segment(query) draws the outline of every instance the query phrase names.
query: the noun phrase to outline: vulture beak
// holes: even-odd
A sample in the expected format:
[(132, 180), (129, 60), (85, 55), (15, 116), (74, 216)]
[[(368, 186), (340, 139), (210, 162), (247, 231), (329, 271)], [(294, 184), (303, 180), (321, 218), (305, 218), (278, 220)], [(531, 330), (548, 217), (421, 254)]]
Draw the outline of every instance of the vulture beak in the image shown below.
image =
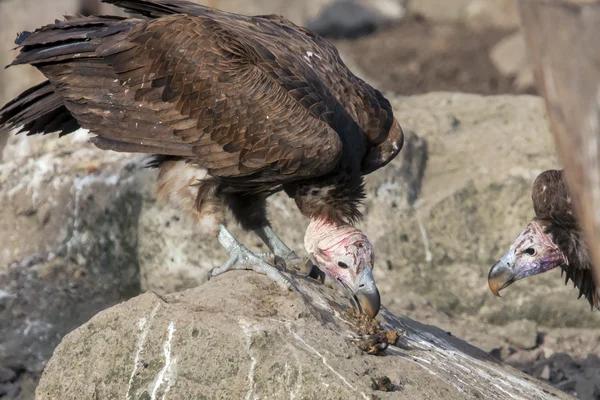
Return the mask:
[(513, 283), (516, 279), (516, 275), (513, 269), (515, 262), (515, 257), (513, 249), (503, 256), (490, 270), (488, 276), (488, 282), (490, 289), (496, 296), (500, 297), (499, 292)]
[(353, 294), (356, 299), (355, 304), (354, 303), (356, 309), (357, 307), (359, 312), (366, 314), (373, 319), (378, 314), (380, 307), (380, 295), (378, 290), (371, 270), (372, 269), (365, 265), (361, 272), (357, 277), (355, 287)]

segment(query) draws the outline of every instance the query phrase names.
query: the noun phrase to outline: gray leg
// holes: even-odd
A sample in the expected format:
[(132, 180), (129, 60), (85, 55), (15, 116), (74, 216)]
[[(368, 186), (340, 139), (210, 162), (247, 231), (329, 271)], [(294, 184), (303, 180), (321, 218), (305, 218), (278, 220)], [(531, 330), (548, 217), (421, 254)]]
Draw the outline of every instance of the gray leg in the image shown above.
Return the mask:
[(220, 225), (220, 231), (218, 237), (220, 243), (230, 255), (229, 259), (223, 266), (212, 269), (208, 275), (208, 279), (221, 274), (227, 271), (234, 270), (250, 270), (267, 275), (284, 289), (291, 289), (291, 283), (278, 269), (269, 264), (265, 261), (269, 255), (264, 253), (256, 254), (252, 253), (249, 249), (235, 239), (235, 237), (222, 225)]
[(276, 234), (270, 226), (265, 226), (261, 228), (253, 231), (267, 246), (275, 256), (277, 262), (279, 258), (284, 263), (286, 268), (303, 269), (308, 269), (307, 273), (311, 270), (312, 264), (309, 260), (301, 258), (282, 241)]
[(261, 228), (253, 231), (268, 247), (274, 255), (283, 259), (284, 260), (300, 258), (277, 236), (270, 226), (265, 226)]

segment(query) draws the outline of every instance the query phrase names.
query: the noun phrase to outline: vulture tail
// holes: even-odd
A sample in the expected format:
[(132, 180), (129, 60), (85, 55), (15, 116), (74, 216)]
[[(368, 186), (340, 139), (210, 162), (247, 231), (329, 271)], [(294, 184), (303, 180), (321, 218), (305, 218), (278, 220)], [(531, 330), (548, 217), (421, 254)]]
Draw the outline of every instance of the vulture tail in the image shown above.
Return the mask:
[(24, 32), (19, 34), (15, 42), (20, 49), (20, 53), (10, 65), (30, 64), (40, 68), (48, 65), (57, 64), (69, 60), (82, 60), (98, 58), (95, 52), (98, 44), (93, 40), (114, 35), (131, 29), (136, 23), (135, 21), (125, 21), (123, 17), (113, 16), (106, 16), (78, 17), (66, 16), (65, 20), (44, 26), (32, 32)]
[[(32, 32), (23, 32), (17, 36), (15, 42), (20, 49), (20, 53), (10, 65), (31, 64), (43, 71), (52, 67), (59, 71), (65, 70), (64, 62), (74, 60), (84, 61), (98, 59), (92, 39), (109, 36), (131, 28), (132, 24), (123, 21), (124, 17), (74, 17), (66, 16), (65, 20), (44, 26)], [(18, 129), (18, 133), (25, 132), (29, 135), (40, 133), (44, 134), (59, 131), (60, 136), (68, 134), (80, 128), (80, 125), (65, 105), (64, 99), (54, 84), (47, 80), (26, 90), (0, 109), (0, 129)]]
[(25, 132), (29, 135), (42, 133), (43, 134), (59, 131), (59, 137), (68, 134), (80, 128), (78, 122), (71, 114), (64, 105), (62, 97), (55, 90), (52, 84), (48, 81), (43, 82), (30, 88), (8, 103), (0, 109), (0, 128), (13, 129), (18, 129), (17, 133)]

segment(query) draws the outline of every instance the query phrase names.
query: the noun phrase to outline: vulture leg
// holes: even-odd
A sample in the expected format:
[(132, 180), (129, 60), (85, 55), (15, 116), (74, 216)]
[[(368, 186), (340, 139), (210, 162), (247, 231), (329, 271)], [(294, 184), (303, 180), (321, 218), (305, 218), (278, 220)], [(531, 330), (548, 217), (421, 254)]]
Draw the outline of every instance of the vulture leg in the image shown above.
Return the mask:
[(223, 266), (212, 269), (208, 274), (208, 278), (216, 276), (228, 271), (235, 270), (252, 270), (266, 275), (273, 280), (284, 289), (291, 290), (291, 282), (275, 267), (265, 261), (266, 255), (262, 254), (259, 255), (255, 254), (242, 244), (221, 224), (218, 239), (221, 244), (229, 254), (230, 258)]
[(302, 259), (281, 240), (269, 225), (264, 226), (253, 231), (268, 247), (276, 258), (276, 262), (280, 260), (284, 263), (286, 268), (291, 269), (296, 269), (306, 270), (306, 274), (310, 271), (312, 264), (309, 259)]
[[(276, 264), (280, 260), (285, 264), (286, 269), (293, 269), (309, 277), (320, 281), (327, 286), (334, 288), (337, 287), (337, 282), (332, 278), (328, 276), (323, 272), (308, 258), (301, 258), (280, 239), (270, 226), (265, 226), (253, 231), (269, 248), (275, 257)], [(270, 254), (264, 254), (267, 256)]]

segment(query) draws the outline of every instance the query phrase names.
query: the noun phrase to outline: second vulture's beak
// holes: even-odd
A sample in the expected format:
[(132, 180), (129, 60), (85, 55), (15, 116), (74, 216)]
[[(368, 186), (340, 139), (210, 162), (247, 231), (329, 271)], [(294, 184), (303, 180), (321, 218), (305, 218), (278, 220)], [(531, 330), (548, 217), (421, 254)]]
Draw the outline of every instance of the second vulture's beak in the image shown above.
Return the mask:
[(514, 255), (512, 251), (508, 253), (501, 258), (490, 270), (488, 276), (488, 282), (490, 289), (496, 296), (500, 297), (499, 291), (511, 285), (515, 280), (515, 274), (513, 270), (514, 262)]
[(358, 311), (366, 314), (371, 318), (375, 318), (379, 311), (381, 303), (380, 302), (380, 295), (370, 268), (365, 266), (357, 277), (355, 287), (353, 294), (357, 299), (355, 306), (359, 309)]

